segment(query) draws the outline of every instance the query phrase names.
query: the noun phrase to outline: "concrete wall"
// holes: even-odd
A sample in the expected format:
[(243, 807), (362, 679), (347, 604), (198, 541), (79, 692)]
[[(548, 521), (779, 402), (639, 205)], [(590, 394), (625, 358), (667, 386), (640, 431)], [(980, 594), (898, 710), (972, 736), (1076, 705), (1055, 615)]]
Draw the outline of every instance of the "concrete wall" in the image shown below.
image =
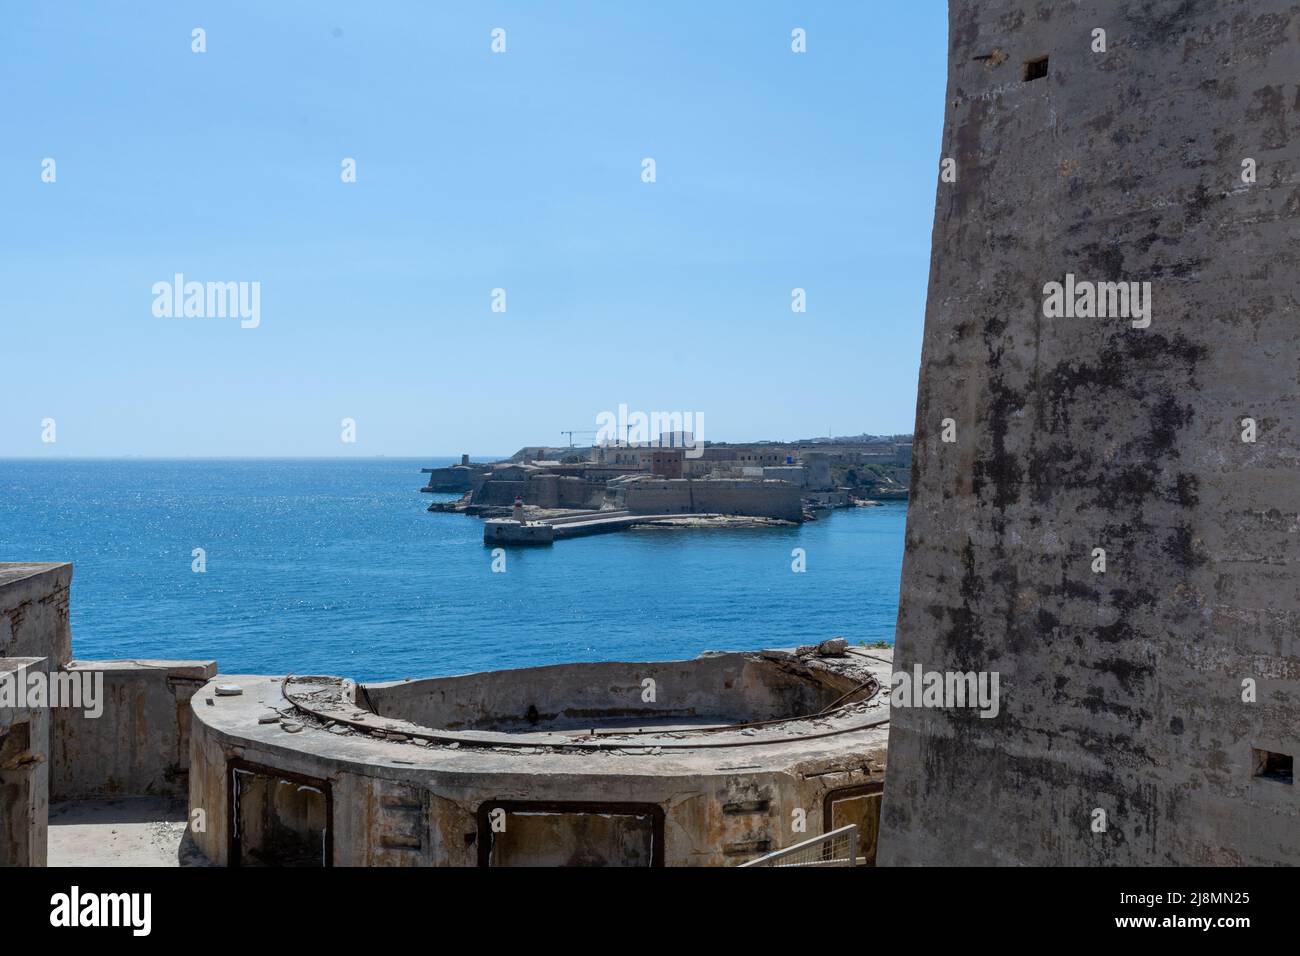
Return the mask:
[[(430, 679), (365, 684), (365, 691), (376, 712), (441, 729), (493, 729), (514, 730), (545, 727), (583, 727), (621, 717), (645, 719), (672, 716), (712, 719), (716, 723), (755, 721), (816, 712), (853, 688), (854, 682), (819, 670), (815, 676), (796, 664), (727, 653), (690, 661), (637, 663), (609, 662), (558, 665)], [(643, 701), (644, 680), (654, 680), (656, 702)]]
[(727, 480), (652, 480), (631, 481), (620, 489), (625, 507), (636, 514), (710, 513), (776, 518), (793, 521), (801, 520), (802, 512), (799, 488), (782, 481)]
[[(1253, 748), (1300, 756), (1300, 501), (1296, 493), (1300, 451), (1300, 11), (1290, 0), (1195, 0), (1177, 5), (1077, 0), (953, 0), (943, 156), (956, 159), (957, 181), (938, 183), (896, 654), (896, 666), (1000, 672), (1001, 714), (990, 720), (964, 710), (894, 708), (880, 849), (884, 864), (1300, 864), (1300, 793), (1294, 785), (1255, 776)], [(1045, 318), (1042, 290), (1068, 273), (1088, 281), (1151, 281), (1151, 326), (1135, 329), (1127, 318)], [(1024, 81), (1024, 63), (1049, 55), (1046, 77)], [(1243, 417), (1258, 421), (1258, 442), (1241, 441)], [(1093, 29), (1106, 29), (1108, 52), (1091, 51)], [(1242, 183), (1245, 158), (1258, 163), (1257, 183)], [(1094, 548), (1106, 549), (1105, 572), (1094, 571)], [(955, 442), (942, 441), (943, 419), (953, 419)], [(1246, 681), (1257, 689), (1254, 703), (1242, 700)]]
[(70, 590), (73, 568), (69, 563), (0, 563), (0, 657), (17, 657), (26, 656), (48, 658), (51, 668), (56, 669), (71, 659), (71, 633), (69, 619)]
[[(50, 710), (46, 707), (17, 706), (16, 699), (12, 704), (0, 703), (0, 867), (23, 866), (45, 866), (47, 861), (48, 827)], [(0, 679), (15, 693), (18, 686), (26, 687), (29, 674), (49, 675), (49, 662), (43, 658), (21, 657), (0, 658)]]
[(55, 801), (105, 796), (148, 795), (186, 796), (188, 790), (190, 697), (216, 673), (216, 661), (125, 660), (121, 661), (74, 661), (67, 666), (71, 672), (103, 673), (103, 712), (98, 718), (88, 717), (82, 709), (61, 708), (54, 711), (52, 742), (51, 796)]
[[(47, 707), (0, 706), (0, 866), (42, 866), (46, 864), (50, 767), (51, 710)], [(64, 563), (0, 563), (0, 680), (25, 681), (26, 674), (36, 672), (48, 674), (71, 657), (69, 606), (72, 565)]]
[[(207, 829), (192, 833), (196, 846), (212, 864), (229, 865), (230, 835), (227, 812), (230, 786), (229, 760), (236, 757), (317, 779), (329, 785), (332, 810), (329, 838), (333, 866), (468, 867), (478, 866), (479, 814), (484, 805), (553, 801), (605, 804), (610, 809), (631, 803), (657, 807), (664, 817), (663, 862), (665, 866), (731, 866), (824, 832), (821, 807), (830, 792), (884, 780), (885, 750), (882, 745), (863, 753), (854, 768), (817, 766), (817, 774), (742, 771), (721, 779), (670, 773), (652, 776), (588, 775), (576, 763), (572, 774), (539, 775), (522, 772), (493, 774), (419, 773), (379, 761), (373, 764), (320, 757), (260, 744), (224, 742), (205, 728), (196, 736), (190, 807), (206, 809)], [(573, 846), (553, 839), (553, 832), (532, 836), (531, 865), (581, 865)], [(807, 832), (791, 834), (791, 809), (807, 810)]]
[(104, 796), (153, 795), (184, 796), (187, 791), (189, 696), (216, 672), (215, 661), (72, 661), (69, 609), (72, 564), (0, 564), (0, 657), (26, 656), (47, 658), (51, 671), (103, 673), (102, 713), (97, 717), (86, 717), (86, 708), (54, 707), (49, 710), (48, 751), (48, 787), (50, 799), (65, 800)]

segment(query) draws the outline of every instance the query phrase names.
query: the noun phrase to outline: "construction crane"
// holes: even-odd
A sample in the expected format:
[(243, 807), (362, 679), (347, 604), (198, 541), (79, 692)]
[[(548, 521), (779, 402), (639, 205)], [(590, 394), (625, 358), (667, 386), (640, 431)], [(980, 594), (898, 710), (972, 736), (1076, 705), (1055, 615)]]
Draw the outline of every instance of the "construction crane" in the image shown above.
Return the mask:
[(599, 433), (595, 430), (562, 430), (560, 434), (569, 436), (569, 448), (574, 448), (573, 437), (575, 434), (580, 435), (595, 435)]

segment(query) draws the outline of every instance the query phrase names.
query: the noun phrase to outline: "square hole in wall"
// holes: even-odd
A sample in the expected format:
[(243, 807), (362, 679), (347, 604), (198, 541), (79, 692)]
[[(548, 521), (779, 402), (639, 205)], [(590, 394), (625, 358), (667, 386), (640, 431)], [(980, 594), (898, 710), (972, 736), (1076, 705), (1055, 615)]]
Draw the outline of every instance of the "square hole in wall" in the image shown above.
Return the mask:
[(1293, 784), (1293, 759), (1291, 755), (1278, 753), (1260, 749), (1252, 748), (1252, 754), (1254, 762), (1254, 777), (1287, 784)]
[[(478, 811), (479, 831), (477, 840), (479, 865), (495, 867), (580, 866), (613, 867), (663, 866), (664, 812), (658, 805), (514, 801), (495, 801), (482, 804)], [(494, 811), (502, 811), (504, 816), (494, 818)]]
[(851, 823), (857, 826), (858, 865), (875, 866), (880, 814), (883, 796), (883, 783), (874, 782), (866, 784), (841, 788), (829, 791), (823, 800), (823, 832), (827, 833)]
[(1048, 73), (1048, 65), (1049, 59), (1046, 55), (1038, 58), (1030, 59), (1024, 63), (1023, 74), (1023, 80), (1026, 82), (1046, 77)]
[(230, 863), (234, 866), (318, 867), (332, 865), (332, 794), (328, 781), (298, 775), (233, 759), (229, 765), (230, 794), (229, 815), (230, 837)]

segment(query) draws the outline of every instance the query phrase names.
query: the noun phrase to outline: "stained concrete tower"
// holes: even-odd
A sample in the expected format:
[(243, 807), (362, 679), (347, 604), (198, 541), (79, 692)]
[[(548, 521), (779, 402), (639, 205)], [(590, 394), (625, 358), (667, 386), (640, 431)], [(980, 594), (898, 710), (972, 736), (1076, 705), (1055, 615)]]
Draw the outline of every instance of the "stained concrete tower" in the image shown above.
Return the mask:
[[(1109, 0), (951, 0), (943, 158), (954, 160), (938, 183), (896, 658), (897, 669), (999, 672), (1001, 702), (994, 719), (967, 708), (894, 708), (880, 845), (882, 864), (1300, 864), (1300, 790), (1292, 776), (1300, 739), (1300, 10), (1294, 0), (1187, 0), (1155, 4)], [(1149, 322), (1114, 288), (1087, 284), (1149, 282)], [(1073, 309), (1044, 301), (1073, 275)]]

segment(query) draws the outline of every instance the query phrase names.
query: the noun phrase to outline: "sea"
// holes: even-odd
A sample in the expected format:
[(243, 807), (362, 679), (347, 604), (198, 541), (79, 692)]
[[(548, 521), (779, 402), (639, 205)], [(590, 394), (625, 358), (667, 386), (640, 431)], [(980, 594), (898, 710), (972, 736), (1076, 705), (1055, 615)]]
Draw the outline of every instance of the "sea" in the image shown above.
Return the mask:
[(563, 541), (549, 547), (506, 549), (504, 571), (495, 571), (479, 518), (426, 511), (431, 501), (457, 497), (423, 493), (421, 468), (448, 465), (456, 458), (422, 459), (0, 459), (0, 561), (71, 561), (74, 565), (71, 606), (74, 656), (81, 659), (215, 659), (225, 674), (329, 674), (364, 680), (400, 679), (589, 660), (667, 660), (692, 658), (705, 651), (787, 647), (841, 636), (856, 644), (894, 641), (906, 504), (842, 509), (802, 526), (750, 529), (644, 529)]

